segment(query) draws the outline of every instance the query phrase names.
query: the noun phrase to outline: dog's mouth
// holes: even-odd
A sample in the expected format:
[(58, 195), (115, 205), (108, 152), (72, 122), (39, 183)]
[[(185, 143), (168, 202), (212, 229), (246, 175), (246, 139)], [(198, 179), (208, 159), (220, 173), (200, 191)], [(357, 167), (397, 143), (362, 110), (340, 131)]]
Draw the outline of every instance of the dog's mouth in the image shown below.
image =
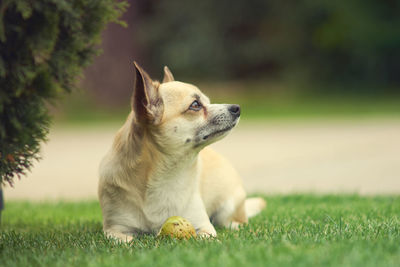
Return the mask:
[[(221, 139), (225, 136), (238, 124), (239, 118), (236, 118), (235, 120), (228, 123), (225, 122), (224, 125), (217, 125), (220, 127), (216, 127), (215, 123), (210, 125), (210, 124), (203, 126), (196, 134), (196, 136), (194, 142), (194, 148), (203, 147), (207, 145), (217, 141)], [(211, 133), (210, 130), (214, 130)]]
[(204, 136), (203, 137), (202, 139), (205, 140), (209, 139), (209, 138), (217, 136), (222, 134), (232, 129), (236, 124), (234, 124), (230, 126), (220, 130), (218, 130), (214, 132)]

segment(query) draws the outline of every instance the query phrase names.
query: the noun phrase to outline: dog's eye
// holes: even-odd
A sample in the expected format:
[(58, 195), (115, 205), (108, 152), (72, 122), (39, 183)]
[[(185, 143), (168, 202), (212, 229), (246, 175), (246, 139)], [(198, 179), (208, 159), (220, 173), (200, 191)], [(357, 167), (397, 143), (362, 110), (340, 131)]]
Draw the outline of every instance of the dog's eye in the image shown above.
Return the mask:
[(202, 106), (196, 99), (195, 101), (193, 101), (191, 105), (189, 107), (190, 110), (198, 111), (201, 110)]

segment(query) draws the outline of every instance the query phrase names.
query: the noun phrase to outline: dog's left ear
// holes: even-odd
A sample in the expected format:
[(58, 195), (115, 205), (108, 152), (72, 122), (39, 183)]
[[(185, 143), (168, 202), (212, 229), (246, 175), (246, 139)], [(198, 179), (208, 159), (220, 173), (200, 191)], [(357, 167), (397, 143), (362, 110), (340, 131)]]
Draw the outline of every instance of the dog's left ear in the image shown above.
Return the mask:
[(167, 66), (165, 66), (164, 69), (164, 74), (163, 83), (174, 81), (174, 77), (171, 72)]
[(132, 107), (135, 117), (135, 121), (143, 124), (147, 123), (158, 124), (161, 120), (163, 112), (163, 102), (161, 96), (159, 95), (157, 83), (153, 82), (149, 75), (134, 61), (135, 71), (135, 77), (134, 90), (132, 100)]

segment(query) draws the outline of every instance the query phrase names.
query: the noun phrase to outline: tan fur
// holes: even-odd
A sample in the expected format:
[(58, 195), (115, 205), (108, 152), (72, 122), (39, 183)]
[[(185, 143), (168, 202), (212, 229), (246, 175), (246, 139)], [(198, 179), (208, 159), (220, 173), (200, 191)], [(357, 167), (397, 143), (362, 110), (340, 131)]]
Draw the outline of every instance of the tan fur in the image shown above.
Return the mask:
[[(131, 241), (134, 234), (145, 232), (156, 233), (167, 218), (171, 216), (181, 216), (187, 218), (195, 227), (200, 236), (217, 236), (213, 224), (235, 228), (248, 221), (248, 216), (259, 212), (266, 204), (261, 198), (257, 201), (246, 201), (246, 195), (239, 175), (227, 160), (207, 146), (227, 135), (239, 120), (240, 111), (237, 105), (211, 104), (208, 98), (194, 85), (174, 81), (172, 73), (165, 66), (163, 84), (151, 80), (147, 73), (135, 63), (135, 73), (136, 77), (131, 112), (122, 128), (117, 132), (111, 149), (101, 162), (98, 193), (103, 215), (103, 227), (106, 234), (123, 241)], [(252, 214), (246, 214), (246, 210), (251, 210)]]

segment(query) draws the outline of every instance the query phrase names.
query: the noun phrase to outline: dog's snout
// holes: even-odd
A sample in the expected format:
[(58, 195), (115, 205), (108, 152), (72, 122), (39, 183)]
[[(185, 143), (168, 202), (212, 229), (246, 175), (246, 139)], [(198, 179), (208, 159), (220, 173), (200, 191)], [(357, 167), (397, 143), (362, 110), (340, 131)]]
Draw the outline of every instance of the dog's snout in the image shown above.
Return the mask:
[(231, 105), (228, 109), (231, 114), (236, 117), (239, 117), (240, 115), (240, 106), (235, 104), (234, 104), (232, 105)]

